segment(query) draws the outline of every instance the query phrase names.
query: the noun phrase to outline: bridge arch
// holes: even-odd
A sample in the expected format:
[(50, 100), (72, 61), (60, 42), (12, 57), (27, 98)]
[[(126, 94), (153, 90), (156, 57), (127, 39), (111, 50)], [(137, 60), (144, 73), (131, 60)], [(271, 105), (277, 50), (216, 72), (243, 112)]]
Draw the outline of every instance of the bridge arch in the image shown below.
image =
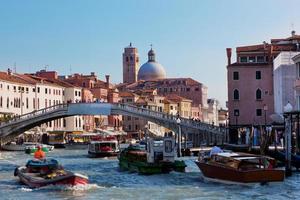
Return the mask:
[[(72, 104), (61, 104), (53, 106), (39, 110), (16, 117), (6, 122), (0, 124), (0, 144), (2, 145), (12, 140), (17, 136), (21, 134), (25, 131), (42, 124), (56, 119), (78, 115), (125, 115), (135, 117), (142, 118), (148, 121), (158, 124), (171, 130), (177, 133), (178, 129), (178, 125), (176, 122), (177, 119), (176, 116), (171, 115), (161, 112), (159, 112), (126, 104), (95, 103), (76, 103)], [(192, 120), (181, 118), (180, 126), (186, 129), (195, 129), (198, 131), (202, 131), (209, 132), (216, 135), (221, 136), (225, 135), (225, 129), (220, 127), (215, 126), (200, 122), (196, 122)]]

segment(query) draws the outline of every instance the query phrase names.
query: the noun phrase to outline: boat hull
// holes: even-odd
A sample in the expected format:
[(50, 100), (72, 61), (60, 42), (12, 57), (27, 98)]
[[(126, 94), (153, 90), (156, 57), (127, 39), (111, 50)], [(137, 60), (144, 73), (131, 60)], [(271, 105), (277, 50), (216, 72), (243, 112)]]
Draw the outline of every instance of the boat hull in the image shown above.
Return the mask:
[(259, 183), (276, 182), (280, 182), (284, 180), (284, 170), (270, 169), (262, 169), (256, 170), (242, 171), (228, 168), (220, 166), (211, 165), (204, 162), (199, 162), (197, 161), (195, 162), (203, 174), (203, 176), (211, 180), (216, 180), (214, 181), (222, 182), (226, 181), (232, 183), (245, 183), (243, 184), (252, 183)]
[(88, 183), (88, 177), (84, 176), (83, 175), (66, 171), (66, 175), (61, 176), (51, 179), (45, 179), (37, 176), (37, 173), (24, 173), (25, 167), (20, 167), (15, 173), (15, 175), (19, 177), (20, 181), (25, 184), (32, 188), (43, 187), (43, 186), (52, 185), (72, 185), (70, 186), (79, 185), (84, 185)]
[(94, 152), (88, 151), (88, 156), (92, 158), (98, 158), (109, 157), (113, 157), (117, 156), (119, 152)]
[(168, 162), (154, 163), (150, 163), (139, 161), (129, 161), (125, 159), (120, 158), (119, 161), (119, 166), (121, 170), (126, 171), (132, 172), (136, 172), (140, 174), (148, 175), (157, 174), (168, 173), (172, 171), (183, 172), (185, 172), (185, 168), (186, 166), (184, 162), (182, 161), (176, 161), (173, 163)]

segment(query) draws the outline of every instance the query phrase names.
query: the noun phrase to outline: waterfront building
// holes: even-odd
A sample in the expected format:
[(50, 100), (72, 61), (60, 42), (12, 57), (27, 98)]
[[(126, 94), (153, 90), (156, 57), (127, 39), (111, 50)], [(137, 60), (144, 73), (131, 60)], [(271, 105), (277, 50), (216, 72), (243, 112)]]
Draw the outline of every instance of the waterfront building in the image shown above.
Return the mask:
[[(120, 96), (122, 104), (123, 103), (130, 104), (155, 111), (163, 112), (165, 104), (164, 103), (164, 97), (157, 95), (157, 91), (155, 90), (145, 90), (147, 91), (127, 92), (120, 92)], [(141, 138), (142, 136), (143, 131), (144, 133), (146, 126), (150, 133), (154, 134), (158, 136), (163, 136), (164, 132), (165, 132), (165, 128), (157, 124), (151, 122), (147, 122), (146, 120), (140, 118), (129, 116), (123, 116), (123, 130), (127, 132), (129, 137), (136, 138)]]
[(294, 91), (296, 106), (294, 107), (296, 110), (300, 110), (300, 54), (296, 54), (298, 55), (295, 55), (292, 59), (294, 62), (296, 66), (296, 78), (294, 82)]
[[(0, 72), (0, 113), (3, 115), (20, 115), (28, 113), (51, 106), (57, 105), (65, 102), (70, 99), (74, 102), (78, 101), (81, 97), (81, 88), (75, 88), (67, 83), (55, 81), (49, 77), (47, 78), (35, 76), (34, 74), (25, 74), (13, 73), (10, 69), (6, 72)], [(82, 130), (81, 121), (80, 117), (75, 116), (69, 119), (59, 119), (51, 121), (41, 125), (42, 131), (67, 130), (69, 131)]]
[(291, 37), (280, 39), (271, 39), (270, 43), (266, 43), (248, 46), (236, 47), (236, 62), (231, 63), (231, 58), (232, 52), (231, 48), (226, 48), (228, 61), (227, 70), (228, 96), (229, 122), (231, 127), (234, 128), (256, 125), (266, 125), (270, 124), (272, 120), (269, 116), (274, 113), (274, 97), (273, 74), (273, 60), (280, 53), (284, 51), (298, 51), (299, 49), (300, 36), (295, 34), (293, 30)]
[[(95, 72), (91, 72), (91, 73), (87, 75), (79, 74), (78, 73), (65, 77), (63, 80), (75, 86), (79, 86), (83, 88), (88, 89), (92, 93), (94, 101), (99, 102), (118, 103), (120, 99), (118, 90), (114, 86), (114, 85), (110, 83), (110, 75), (105, 75), (106, 81), (99, 80)], [(93, 120), (89, 119), (85, 119), (91, 121), (89, 122), (94, 122), (94, 128), (109, 129), (122, 130), (122, 124), (121, 119), (123, 118), (119, 115), (103, 116), (98, 115), (94, 116), (86, 116), (89, 118), (94, 118)], [(85, 103), (89, 99), (82, 99)]]
[(275, 113), (279, 114), (283, 114), (284, 110), (284, 106), (285, 106), (289, 103), (291, 104), (293, 108), (296, 108), (296, 103), (297, 99), (295, 95), (294, 88), (295, 81), (296, 81), (299, 76), (299, 74), (297, 70), (297, 67), (293, 59), (295, 56), (300, 54), (300, 52), (281, 52), (274, 60), (274, 71), (273, 75), (274, 91), (274, 107)]
[[(81, 87), (72, 85), (65, 81), (58, 79), (58, 73), (55, 71), (51, 71), (41, 70), (33, 74), (27, 74), (27, 76), (31, 76), (33, 78), (41, 80), (46, 80), (53, 83), (54, 84), (59, 86), (64, 89), (62, 94), (62, 101), (60, 102), (56, 102), (54, 105), (61, 103), (77, 103), (81, 102), (82, 98), (82, 89)], [(63, 130), (68, 132), (72, 132), (77, 131), (82, 132), (83, 130), (83, 126), (84, 122), (82, 116), (73, 116), (71, 117), (67, 117), (63, 119), (60, 119), (54, 120), (54, 126), (61, 124), (63, 125), (63, 128), (59, 129), (53, 129), (56, 130)], [(52, 94), (53, 96), (57, 95), (61, 95), (59, 90), (57, 91), (53, 90)], [(51, 104), (46, 104), (45, 102), (45, 107), (51, 106)], [(45, 89), (45, 94), (47, 91), (47, 89)], [(51, 90), (50, 92), (49, 96), (50, 94), (51, 96)], [(51, 124), (48, 125), (51, 126)]]

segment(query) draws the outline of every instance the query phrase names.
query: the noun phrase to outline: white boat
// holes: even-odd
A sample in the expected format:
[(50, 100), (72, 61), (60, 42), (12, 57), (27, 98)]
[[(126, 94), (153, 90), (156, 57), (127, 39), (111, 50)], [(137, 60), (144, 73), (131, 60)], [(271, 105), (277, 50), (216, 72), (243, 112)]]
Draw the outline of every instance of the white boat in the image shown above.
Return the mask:
[(15, 142), (11, 142), (11, 143), (4, 145), (1, 147), (3, 150), (10, 151), (25, 151), (25, 148), (28, 146), (30, 146), (38, 144), (39, 143), (31, 142), (25, 142), (22, 144), (16, 144)]
[(27, 154), (34, 153), (36, 151), (37, 151), (38, 146), (41, 146), (42, 150), (45, 152), (53, 151), (54, 150), (54, 146), (52, 145), (41, 144), (37, 143), (38, 144), (30, 145), (25, 147), (25, 153), (29, 153)]
[(114, 138), (116, 137), (106, 137), (102, 138), (99, 138), (99, 140), (91, 141), (90, 145), (89, 143), (88, 151), (89, 157), (106, 157), (117, 156), (119, 152), (118, 141)]

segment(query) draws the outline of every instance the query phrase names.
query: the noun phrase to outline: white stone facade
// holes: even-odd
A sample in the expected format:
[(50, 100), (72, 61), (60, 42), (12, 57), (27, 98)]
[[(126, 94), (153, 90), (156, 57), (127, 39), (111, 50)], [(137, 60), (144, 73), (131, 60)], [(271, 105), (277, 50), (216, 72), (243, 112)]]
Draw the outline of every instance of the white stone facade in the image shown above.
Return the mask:
[(297, 70), (296, 65), (292, 58), (300, 53), (298, 52), (281, 52), (274, 60), (274, 71), (273, 75), (274, 89), (274, 109), (275, 113), (281, 114), (284, 112), (283, 109), (284, 107), (288, 102), (295, 108), (297, 102), (295, 97), (294, 84), (295, 80), (298, 78), (297, 75)]
[[(63, 103), (67, 103), (69, 99), (73, 102), (77, 102), (81, 101), (81, 88), (71, 87), (65, 87), (60, 84), (55, 83), (47, 80), (43, 78), (34, 77), (29, 75), (16, 74), (9, 72), (0, 72), (0, 115), (20, 115), (24, 114), (48, 107)], [(82, 117), (78, 116), (70, 117), (65, 119), (58, 119), (41, 125), (42, 131), (53, 131), (57, 130), (74, 131), (81, 131), (83, 126), (83, 122)]]

